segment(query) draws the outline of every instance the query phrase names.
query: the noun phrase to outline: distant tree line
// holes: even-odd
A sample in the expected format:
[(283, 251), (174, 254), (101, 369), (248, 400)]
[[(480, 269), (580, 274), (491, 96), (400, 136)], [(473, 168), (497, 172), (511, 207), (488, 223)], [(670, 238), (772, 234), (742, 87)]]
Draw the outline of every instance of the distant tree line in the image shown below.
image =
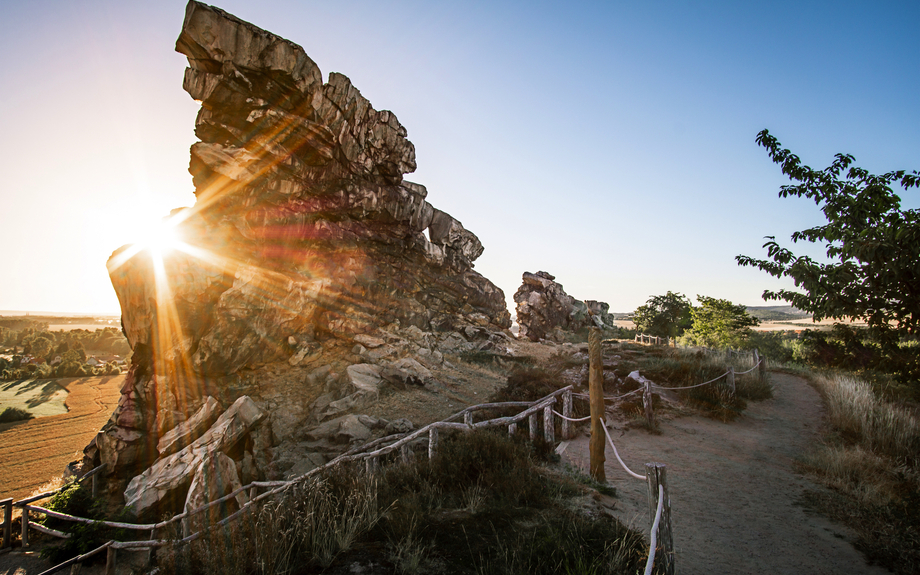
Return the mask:
[(124, 335), (117, 328), (107, 327), (92, 331), (81, 329), (51, 332), (47, 323), (16, 319), (18, 320), (0, 320), (0, 347), (7, 357), (0, 357), (0, 379), (9, 380), (28, 378), (75, 377), (94, 375), (110, 375), (120, 373), (120, 368), (112, 361), (95, 366), (87, 364), (87, 350), (97, 355), (117, 355), (124, 359), (132, 352)]
[(745, 348), (749, 346), (753, 331), (751, 327), (759, 324), (759, 320), (748, 313), (745, 306), (734, 304), (727, 300), (698, 295), (699, 306), (694, 306), (685, 295), (669, 291), (666, 295), (651, 297), (646, 304), (636, 309), (633, 319), (637, 332), (655, 336), (679, 339), (682, 344), (719, 348)]

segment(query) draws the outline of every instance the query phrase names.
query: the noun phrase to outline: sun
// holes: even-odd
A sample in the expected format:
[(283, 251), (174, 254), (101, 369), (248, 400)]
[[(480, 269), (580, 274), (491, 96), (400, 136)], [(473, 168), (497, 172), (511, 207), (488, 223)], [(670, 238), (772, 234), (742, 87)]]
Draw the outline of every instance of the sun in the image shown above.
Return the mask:
[(142, 250), (147, 250), (155, 257), (161, 259), (170, 252), (178, 248), (181, 243), (176, 225), (176, 221), (171, 218), (163, 218), (163, 219), (152, 223), (139, 231), (137, 245)]

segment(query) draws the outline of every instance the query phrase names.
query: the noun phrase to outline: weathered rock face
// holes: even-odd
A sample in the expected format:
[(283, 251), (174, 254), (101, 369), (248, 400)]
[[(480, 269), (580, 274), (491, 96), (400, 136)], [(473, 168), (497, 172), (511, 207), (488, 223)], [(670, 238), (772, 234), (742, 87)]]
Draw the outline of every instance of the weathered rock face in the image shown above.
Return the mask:
[(564, 291), (562, 284), (555, 282), (555, 276), (543, 271), (533, 274), (526, 271), (523, 275), (523, 283), (513, 297), (516, 304), (517, 321), (520, 327), (519, 336), (528, 338), (533, 341), (544, 339), (562, 340), (562, 332), (572, 332), (590, 326), (605, 328), (613, 326), (612, 318), (608, 313), (609, 307), (608, 303), (591, 300), (584, 302), (575, 299)]
[[(123, 328), (136, 357), (121, 405), (86, 455), (129, 477), (195, 437), (184, 429), (182, 441), (156, 451), (160, 436), (192, 416), (211, 395), (228, 408), (241, 371), (281, 360), (292, 367), (307, 366), (337, 342), (347, 341), (365, 361), (375, 362), (392, 355), (394, 347), (361, 335), (392, 324), (426, 333), (440, 332), (499, 333), (512, 324), (500, 289), (471, 268), (484, 249), (476, 236), (454, 218), (430, 205), (425, 187), (402, 179), (416, 168), (414, 147), (393, 112), (375, 110), (344, 75), (332, 73), (324, 84), (320, 69), (299, 46), (212, 7), (191, 0), (175, 49), (189, 58), (183, 88), (202, 105), (196, 121), (190, 164), (196, 199), (195, 207), (173, 211), (169, 220), (183, 243), (176, 249), (161, 251), (125, 246), (109, 259), (110, 275), (122, 309)], [(359, 400), (374, 395), (367, 382), (397, 378), (400, 374), (368, 368), (347, 371)], [(411, 383), (425, 379), (420, 366), (400, 377)]]

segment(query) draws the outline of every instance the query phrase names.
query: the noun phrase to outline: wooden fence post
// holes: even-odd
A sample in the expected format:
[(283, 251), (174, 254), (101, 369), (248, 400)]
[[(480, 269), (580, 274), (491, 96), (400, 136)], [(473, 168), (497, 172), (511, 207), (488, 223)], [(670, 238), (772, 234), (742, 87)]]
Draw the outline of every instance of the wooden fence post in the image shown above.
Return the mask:
[[(563, 393), (563, 416), (571, 419), (573, 410), (572, 405), (573, 400), (572, 391), (570, 390)], [(571, 439), (572, 435), (572, 423), (566, 419), (563, 419), (561, 425), (562, 439), (565, 440)]]
[(538, 421), (536, 413), (530, 415), (528, 419), (529, 423), (529, 433), (531, 441), (535, 441), (537, 436), (538, 425)]
[(508, 432), (510, 436), (512, 436), (516, 435), (517, 431), (517, 424), (515, 423), (511, 423), (508, 427)]
[(110, 545), (107, 550), (107, 556), (105, 570), (105, 575), (115, 575), (116, 571), (117, 550)]
[(429, 430), (429, 438), (428, 453), (429, 459), (433, 459), (436, 454), (438, 445), (438, 431), (437, 427), (431, 427)]
[(733, 366), (729, 366), (728, 370), (727, 381), (729, 388), (729, 398), (734, 399), (736, 391), (735, 382), (735, 375)]
[(29, 512), (27, 506), (23, 506), (21, 520), (21, 545), (23, 549), (29, 546), (28, 532), (29, 524)]
[(762, 378), (766, 376), (767, 362), (766, 357), (761, 355), (760, 360), (759, 369), (759, 373)]
[(601, 349), (601, 334), (599, 328), (591, 328), (589, 332), (589, 381), (591, 428), (591, 434), (589, 442), (590, 462), (590, 474), (597, 482), (606, 483), (606, 478), (604, 466), (605, 460), (606, 435), (602, 427), (604, 424), (605, 406), (603, 394), (603, 367)]
[(472, 427), (473, 423), (473, 413), (470, 411), (468, 411), (464, 413), (464, 424), (468, 425), (468, 426)]
[(653, 430), (655, 426), (655, 423), (653, 407), (653, 398), (651, 388), (651, 381), (645, 379), (645, 388), (643, 391), (643, 403), (645, 415), (649, 428)]
[(648, 488), (650, 519), (650, 528), (653, 524), (657, 509), (659, 485), (663, 486), (663, 507), (658, 529), (655, 562), (659, 567), (656, 571), (670, 575), (674, 575), (675, 571), (673, 540), (671, 528), (669, 491), (667, 482), (666, 465), (659, 463), (646, 463), (646, 476)]
[(553, 416), (552, 403), (544, 408), (543, 413), (543, 418), (544, 438), (547, 443), (552, 446), (555, 442), (554, 423)]
[(400, 447), (400, 454), (402, 462), (406, 464), (410, 463), (410, 453), (409, 449), (408, 444), (405, 444)]
[(2, 506), (4, 514), (3, 530), (2, 539), (2, 544), (0, 544), (0, 550), (4, 550), (11, 547), (12, 510), (12, 506), (13, 498), (8, 498), (0, 501), (0, 506)]
[(365, 470), (367, 475), (372, 475), (376, 471), (377, 463), (377, 457), (369, 457), (365, 459)]

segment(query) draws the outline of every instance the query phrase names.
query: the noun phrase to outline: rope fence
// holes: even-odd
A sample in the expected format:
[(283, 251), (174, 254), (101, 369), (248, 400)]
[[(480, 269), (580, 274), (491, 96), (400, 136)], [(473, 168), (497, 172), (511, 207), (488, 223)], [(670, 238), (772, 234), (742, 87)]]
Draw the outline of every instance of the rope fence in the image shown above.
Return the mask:
[[(603, 477), (603, 446), (609, 444), (619, 464), (630, 477), (648, 481), (651, 525), (649, 555), (645, 571), (648, 575), (653, 567), (657, 548), (662, 547), (665, 573), (673, 574), (673, 556), (670, 526), (670, 506), (667, 494), (666, 465), (659, 463), (647, 463), (645, 476), (634, 472), (624, 462), (604, 423), (599, 423), (607, 442), (600, 435), (595, 443), (595, 427), (606, 409), (604, 401), (616, 401), (641, 393), (650, 425), (654, 424), (651, 397), (653, 391), (691, 389), (714, 383), (726, 377), (733, 395), (734, 391), (734, 376), (747, 374), (757, 369), (765, 372), (765, 359), (754, 349), (754, 367), (744, 372), (735, 373), (733, 367), (719, 377), (696, 385), (670, 388), (655, 385), (636, 371), (627, 376), (641, 383), (642, 387), (618, 396), (604, 397), (602, 389), (603, 367), (600, 355), (600, 335), (593, 330), (589, 339), (591, 395), (575, 393), (572, 386), (566, 386), (534, 402), (485, 403), (468, 407), (443, 420), (426, 425), (414, 431), (386, 436), (349, 450), (331, 461), (293, 479), (282, 481), (254, 481), (200, 507), (182, 512), (169, 519), (155, 523), (136, 524), (84, 518), (54, 511), (31, 503), (54, 496), (68, 486), (17, 501), (7, 499), (0, 501), (4, 514), (2, 552), (11, 549), (11, 520), (13, 506), (22, 510), (22, 546), (29, 547), (28, 528), (59, 538), (71, 538), (70, 534), (29, 521), (30, 512), (61, 520), (140, 532), (150, 532), (147, 540), (110, 541), (96, 549), (55, 566), (40, 575), (49, 575), (75, 563), (80, 563), (104, 550), (108, 552), (106, 573), (114, 573), (118, 550), (148, 551), (171, 544), (184, 544), (198, 539), (206, 529), (189, 533), (188, 519), (248, 492), (248, 498), (237, 511), (218, 521), (215, 525), (227, 525), (253, 509), (256, 504), (337, 465), (347, 462), (364, 460), (367, 472), (374, 472), (380, 459), (399, 450), (402, 460), (408, 460), (411, 445), (419, 441), (427, 442), (429, 459), (436, 456), (439, 430), (469, 430), (506, 426), (510, 435), (517, 434), (519, 424), (527, 419), (531, 441), (537, 439), (542, 415), (543, 439), (549, 443), (555, 443), (554, 416), (560, 418), (563, 439), (573, 438), (572, 424), (592, 420), (591, 469), (593, 475), (598, 469), (596, 463), (597, 445), (600, 445), (600, 472)], [(474, 414), (482, 410), (525, 408), (516, 415), (494, 418), (476, 422)], [(580, 418), (573, 418), (572, 397), (591, 399), (592, 415)], [(183, 522), (183, 539), (156, 539), (157, 532), (178, 522)], [(92, 478), (92, 495), (97, 496), (96, 476), (106, 468), (103, 464), (77, 479), (80, 483)], [(562, 397), (562, 413), (553, 408)]]

